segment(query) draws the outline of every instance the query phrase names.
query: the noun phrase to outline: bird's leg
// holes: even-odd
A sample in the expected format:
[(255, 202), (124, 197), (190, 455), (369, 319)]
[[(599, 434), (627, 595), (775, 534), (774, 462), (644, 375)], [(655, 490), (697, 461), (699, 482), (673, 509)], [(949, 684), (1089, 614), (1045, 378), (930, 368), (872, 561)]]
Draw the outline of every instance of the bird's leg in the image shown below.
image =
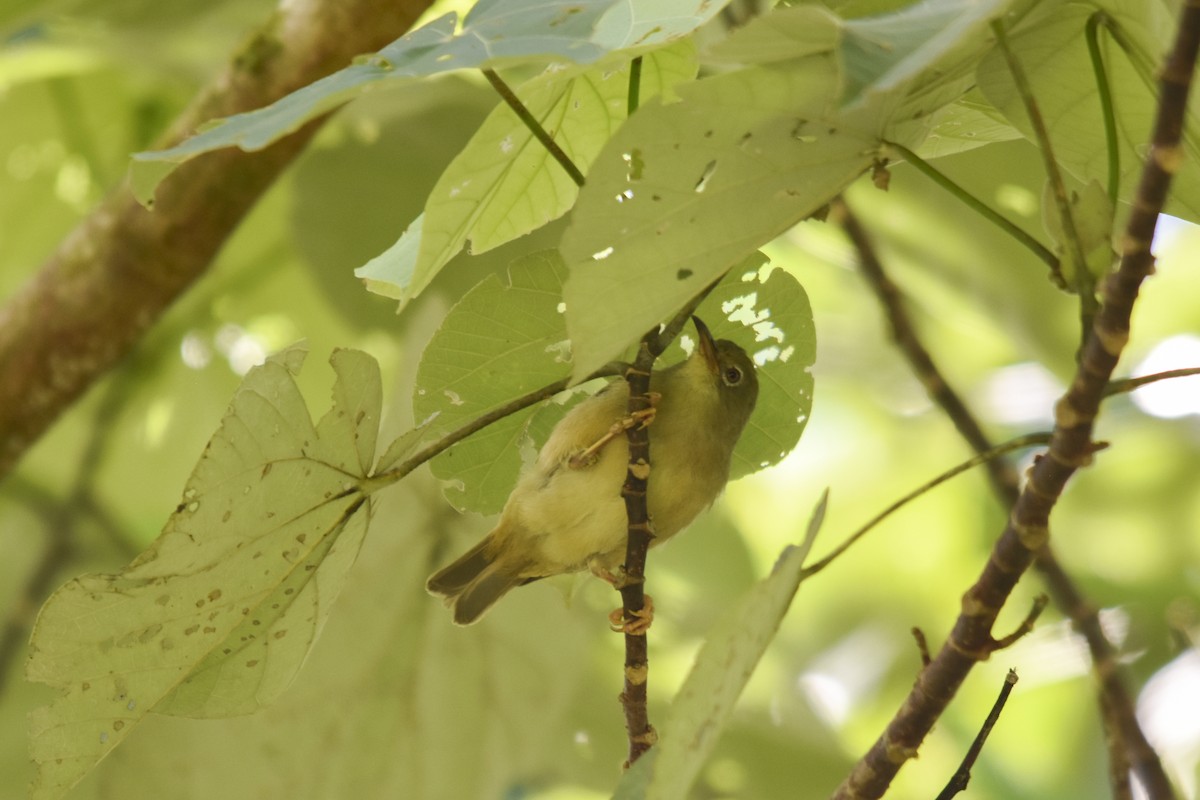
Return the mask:
[(644, 608), (633, 612), (634, 619), (628, 620), (623, 619), (624, 609), (620, 608), (614, 609), (609, 616), (610, 628), (615, 632), (631, 635), (645, 635), (652, 623), (654, 615), (654, 603), (651, 595), (644, 594)]
[(644, 428), (652, 423), (657, 413), (656, 406), (661, 397), (661, 393), (649, 392), (650, 407), (630, 414), (614, 422), (608, 431), (590, 446), (571, 456), (568, 461), (568, 466), (573, 469), (581, 469), (591, 466), (597, 461), (599, 453), (607, 443), (629, 430), (636, 428)]

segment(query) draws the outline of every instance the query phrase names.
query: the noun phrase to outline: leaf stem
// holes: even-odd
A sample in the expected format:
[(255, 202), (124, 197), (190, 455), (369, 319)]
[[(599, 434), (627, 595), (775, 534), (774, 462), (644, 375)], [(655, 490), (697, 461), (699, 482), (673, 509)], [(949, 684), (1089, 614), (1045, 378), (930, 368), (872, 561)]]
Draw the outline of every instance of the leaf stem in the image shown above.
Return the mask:
[(1034, 237), (1000, 214), (943, 173), (918, 156), (915, 152), (896, 142), (884, 141), (883, 144), (894, 150), (914, 167), (970, 208), (998, 227), (1028, 249), (1049, 267), (1052, 277), (1059, 286), (1065, 288), (1066, 282), (1062, 275), (1058, 257)]
[(494, 70), (485, 68), (481, 71), (500, 96), (547, 151), (563, 168), (571, 179), (581, 188), (584, 184), (584, 177), (582, 173), (570, 158), (561, 148), (511, 89)]
[(1086, 24), (1085, 35), (1099, 97), (1105, 134), (1107, 153), (1107, 188), (1110, 205), (1115, 209), (1119, 190), (1120, 158), (1111, 88), (1099, 44), (1099, 28), (1103, 25), (1106, 29), (1109, 24), (1109, 16), (1103, 11), (1097, 11), (1090, 16)]
[(1081, 342), (1086, 340), (1099, 307), (1094, 279), (1089, 269), (1063, 177), (1053, 153), (1050, 137), (1023, 66), (1010, 46), (1004, 24), (1000, 19), (990, 23), (998, 45), (1005, 58), (1018, 94), (1022, 100), (1038, 146), (1062, 222), (1062, 229), (1075, 266), (1074, 273), (1075, 289), (1080, 299)]

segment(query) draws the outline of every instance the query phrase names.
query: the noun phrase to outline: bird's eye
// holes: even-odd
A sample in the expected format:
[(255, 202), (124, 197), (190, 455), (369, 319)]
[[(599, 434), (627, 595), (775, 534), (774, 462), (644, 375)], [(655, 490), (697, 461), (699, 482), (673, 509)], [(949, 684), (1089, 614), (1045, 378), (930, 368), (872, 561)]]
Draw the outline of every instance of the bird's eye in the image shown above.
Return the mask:
[(735, 386), (741, 382), (743, 378), (743, 372), (738, 366), (730, 366), (725, 368), (722, 378), (725, 384), (729, 386)]

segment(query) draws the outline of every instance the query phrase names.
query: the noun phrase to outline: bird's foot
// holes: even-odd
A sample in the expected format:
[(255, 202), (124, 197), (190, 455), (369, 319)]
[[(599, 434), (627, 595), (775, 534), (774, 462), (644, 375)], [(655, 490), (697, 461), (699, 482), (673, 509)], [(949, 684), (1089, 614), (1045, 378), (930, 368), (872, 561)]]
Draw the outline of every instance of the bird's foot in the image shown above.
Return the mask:
[(625, 608), (614, 609), (609, 615), (610, 628), (615, 632), (630, 635), (645, 635), (652, 623), (654, 614), (654, 603), (652, 597), (646, 593), (644, 597), (644, 605), (642, 609), (631, 612), (633, 619), (624, 619)]
[(661, 398), (661, 393), (650, 392), (650, 398), (651, 406), (646, 409), (634, 412), (614, 422), (608, 431), (590, 446), (570, 456), (568, 460), (568, 466), (573, 469), (581, 469), (589, 467), (595, 464), (603, 447), (615, 438), (629, 430), (636, 428), (640, 429), (649, 426), (655, 418), (657, 411), (655, 406)]

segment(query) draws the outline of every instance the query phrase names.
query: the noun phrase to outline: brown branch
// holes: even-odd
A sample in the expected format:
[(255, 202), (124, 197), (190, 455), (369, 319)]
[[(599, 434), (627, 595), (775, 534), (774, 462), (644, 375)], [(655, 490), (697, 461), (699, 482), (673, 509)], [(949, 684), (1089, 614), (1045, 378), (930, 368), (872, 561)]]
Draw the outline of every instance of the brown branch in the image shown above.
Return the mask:
[[(1085, 601), (1073, 581), (1064, 571), (1048, 543), (1038, 554), (1035, 564), (1060, 609), (1073, 623), (1086, 640), (1099, 681), (1098, 698), (1106, 725), (1117, 724), (1117, 729), (1106, 729), (1110, 765), (1126, 763), (1135, 752), (1142, 769), (1158, 773), (1161, 782), (1166, 779), (1161, 763), (1140, 727), (1127, 686), (1127, 677), (1100, 625), (1096, 607)], [(918, 335), (906, 309), (900, 290), (887, 274), (866, 231), (844, 201), (838, 201), (835, 211), (859, 255), (860, 268), (883, 306), (893, 339), (932, 399), (940, 406), (969, 445), (978, 453), (991, 452), (993, 445), (975, 416), (945, 378)], [(1017, 473), (1011, 462), (1001, 457), (986, 461), (992, 487), (1004, 508), (1010, 510), (1015, 506), (1018, 495)], [(1163, 378), (1190, 373), (1187, 369), (1142, 378), (1110, 382), (1104, 391), (1106, 396)]]
[[(645, 608), (645, 562), (654, 534), (647, 507), (646, 494), (651, 466), (648, 427), (634, 426), (626, 431), (629, 445), (629, 467), (622, 489), (628, 520), (626, 556), (618, 588), (622, 596), (624, 621), (629, 624), (638, 620)], [(625, 632), (624, 686), (619, 698), (624, 710), (629, 746), (627, 769), (656, 743), (657, 735), (649, 721), (647, 707), (648, 641), (644, 631), (639, 633)], [(697, 307), (719, 282), (719, 278), (694, 297), (661, 330), (655, 329), (643, 335), (634, 364), (626, 371), (629, 393), (628, 414), (640, 414), (651, 407), (649, 388), (653, 364), (679, 333)]]
[(548, 153), (558, 163), (577, 186), (582, 187), (585, 181), (584, 175), (541, 124), (533, 115), (515, 93), (494, 70), (485, 68), (481, 71), (497, 93)]
[(1010, 694), (1018, 679), (1017, 673), (1010, 668), (997, 699), (962, 762), (944, 789), (937, 795), (937, 800), (948, 800), (966, 789), (969, 782), (971, 770), (1007, 701)]
[[(160, 185), (154, 212), (141, 208), (123, 183), (63, 241), (37, 274), (0, 308), (0, 477), (5, 476), (40, 435), (94, 382), (129, 352), (172, 302), (199, 277), (255, 202), (298, 154), (320, 126), (322, 118), (260, 152), (247, 153), (231, 148), (203, 155), (182, 166)], [(422, 0), (350, 0), (346, 2), (304, 2), (283, 4), (259, 33), (197, 97), (157, 146), (166, 147), (181, 141), (207, 120), (261, 107), (348, 64), (356, 54), (376, 50), (403, 34), (429, 3)]]
[[(1050, 514), (1069, 478), (1080, 468), (1089, 465), (1094, 451), (1091, 436), (1105, 388), (1128, 339), (1131, 313), (1141, 285), (1154, 268), (1150, 247), (1157, 219), (1165, 201), (1172, 177), (1182, 164), (1181, 138), (1184, 115), (1200, 38), (1200, 0), (1189, 0), (1183, 8), (1178, 34), (1161, 75), (1159, 99), (1150, 152), (1143, 169), (1123, 243), (1119, 268), (1104, 282), (1103, 303), (1085, 340), (1072, 384), (1056, 406), (1054, 435), (1047, 453), (1037, 460), (980, 577), (962, 598), (962, 609), (948, 640), (917, 680), (908, 697), (883, 733), (834, 794), (839, 798), (876, 798), (882, 796), (903, 764), (914, 755), (991, 639), (991, 631), (999, 611), (1048, 538)], [(1149, 798), (1173, 797), (1170, 782), (1158, 781), (1153, 771), (1138, 772)]]

